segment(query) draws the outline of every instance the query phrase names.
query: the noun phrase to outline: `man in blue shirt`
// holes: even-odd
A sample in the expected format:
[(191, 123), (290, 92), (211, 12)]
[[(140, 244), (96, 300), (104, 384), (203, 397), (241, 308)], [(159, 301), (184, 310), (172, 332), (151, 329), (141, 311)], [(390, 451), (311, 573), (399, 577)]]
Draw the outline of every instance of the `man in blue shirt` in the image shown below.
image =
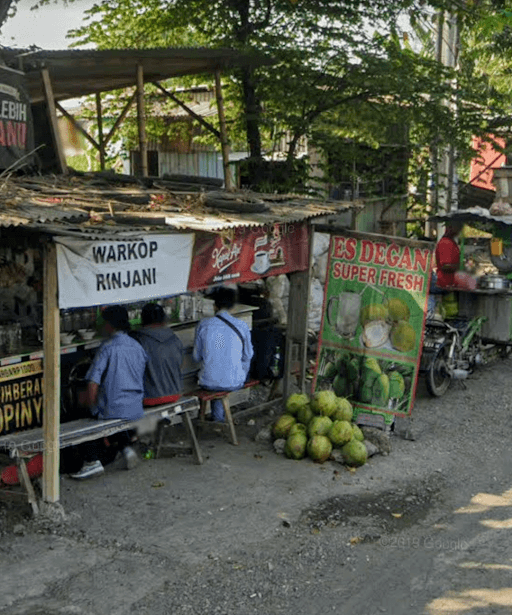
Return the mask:
[[(102, 315), (105, 322), (104, 331), (108, 339), (102, 343), (86, 376), (88, 383), (87, 395), (92, 415), (99, 420), (118, 418), (134, 420), (143, 416), (144, 373), (147, 361), (146, 353), (140, 344), (129, 336), (130, 325), (126, 308), (114, 305), (106, 308)], [(103, 473), (104, 469), (99, 459), (99, 449), (102, 439), (82, 444), (84, 464), (80, 472), (70, 475), (74, 478), (79, 479), (87, 478)], [(122, 450), (128, 470), (134, 467), (138, 460), (136, 453), (129, 445), (131, 441), (128, 432), (122, 432), (117, 435), (117, 445)]]
[[(236, 303), (236, 290), (228, 288), (219, 288), (213, 295), (216, 313), (215, 317), (202, 320), (197, 328), (193, 353), (193, 359), (197, 362), (202, 362), (198, 381), (200, 386), (206, 389), (214, 391), (232, 391), (240, 389), (244, 384), (247, 378), (253, 353), (250, 330), (247, 324), (241, 320), (234, 317), (231, 313)], [(224, 422), (224, 411), (221, 400), (211, 400), (212, 420)]]

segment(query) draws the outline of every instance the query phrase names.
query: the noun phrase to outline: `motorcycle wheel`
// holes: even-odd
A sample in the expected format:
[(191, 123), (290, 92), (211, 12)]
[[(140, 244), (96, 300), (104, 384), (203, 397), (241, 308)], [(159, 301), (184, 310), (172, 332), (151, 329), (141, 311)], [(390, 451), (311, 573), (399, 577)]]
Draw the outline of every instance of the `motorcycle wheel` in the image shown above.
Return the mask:
[(449, 387), (451, 382), (451, 377), (447, 368), (447, 357), (448, 351), (447, 347), (441, 347), (435, 356), (428, 369), (426, 376), (426, 384), (428, 392), (431, 396), (440, 397), (444, 395)]

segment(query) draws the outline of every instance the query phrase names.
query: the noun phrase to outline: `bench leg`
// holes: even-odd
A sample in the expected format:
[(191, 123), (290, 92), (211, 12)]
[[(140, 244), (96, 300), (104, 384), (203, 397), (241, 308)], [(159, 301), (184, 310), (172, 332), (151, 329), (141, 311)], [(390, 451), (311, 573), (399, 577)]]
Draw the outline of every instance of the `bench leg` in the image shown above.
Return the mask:
[(238, 442), (234, 424), (230, 408), (228, 395), (222, 398), (222, 402), (224, 410), (225, 415), (225, 419), (228, 425), (230, 433), (231, 441), (233, 445), (238, 445)]
[(198, 464), (203, 464), (203, 460), (202, 455), (192, 422), (188, 412), (183, 412), (183, 421), (187, 431), (192, 447), (195, 459)]
[(200, 402), (200, 412), (199, 417), (201, 422), (205, 422), (205, 415), (209, 402), (205, 400), (201, 399)]
[(21, 457), (17, 456), (17, 462), (18, 468), (20, 481), (23, 485), (27, 493), (28, 500), (32, 507), (33, 512), (36, 517), (39, 513), (39, 510), (37, 502), (37, 498), (26, 467), (25, 460)]

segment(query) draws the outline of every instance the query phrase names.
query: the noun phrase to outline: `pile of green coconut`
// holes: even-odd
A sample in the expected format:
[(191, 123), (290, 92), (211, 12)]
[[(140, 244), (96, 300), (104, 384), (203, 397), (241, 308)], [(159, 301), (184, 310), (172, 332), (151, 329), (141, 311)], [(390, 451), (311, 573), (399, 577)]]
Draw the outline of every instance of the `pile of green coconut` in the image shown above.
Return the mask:
[(341, 450), (344, 463), (350, 466), (363, 466), (367, 460), (367, 449), (363, 442), (364, 438), (363, 433), (357, 425), (351, 422), (353, 417), (353, 409), (348, 399), (338, 396), (331, 390), (323, 390), (315, 393), (311, 399), (304, 393), (293, 393), (286, 401), (286, 413), (280, 416), (273, 426), (273, 433), (274, 439), (286, 439), (284, 453), (288, 458), (298, 460), (307, 456), (317, 463), (323, 463), (330, 458), (334, 448)]

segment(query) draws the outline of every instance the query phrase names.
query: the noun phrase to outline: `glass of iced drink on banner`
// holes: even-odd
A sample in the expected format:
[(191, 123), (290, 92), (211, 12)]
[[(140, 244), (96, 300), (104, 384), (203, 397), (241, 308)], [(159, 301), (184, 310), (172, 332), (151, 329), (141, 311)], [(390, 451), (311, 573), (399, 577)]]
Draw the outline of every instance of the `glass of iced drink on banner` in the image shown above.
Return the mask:
[(354, 338), (358, 326), (361, 306), (361, 295), (355, 292), (350, 292), (342, 292), (339, 296), (331, 297), (328, 302), (327, 311), (327, 319), (329, 324), (341, 337), (349, 339)]

